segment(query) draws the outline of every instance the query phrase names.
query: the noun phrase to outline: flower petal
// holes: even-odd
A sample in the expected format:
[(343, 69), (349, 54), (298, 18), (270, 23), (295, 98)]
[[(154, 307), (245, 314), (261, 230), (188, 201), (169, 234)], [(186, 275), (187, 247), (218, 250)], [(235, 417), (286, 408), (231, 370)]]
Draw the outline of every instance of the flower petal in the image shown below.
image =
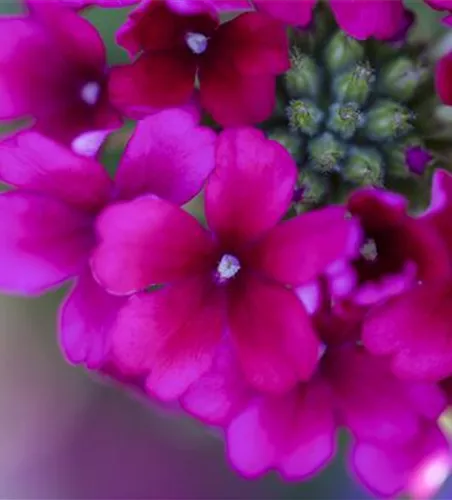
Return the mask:
[(110, 346), (110, 330), (120, 307), (124, 304), (125, 299), (108, 294), (94, 280), (88, 266), (77, 280), (72, 290), (67, 296), (61, 307), (60, 312), (59, 330), (60, 340), (63, 351), (70, 362), (75, 364), (84, 363), (88, 368), (93, 369), (101, 367), (109, 352)]
[(407, 20), (406, 12), (402, 1), (396, 0), (389, 2), (385, 0), (331, 0), (330, 4), (338, 24), (346, 33), (360, 40), (364, 40), (370, 37), (374, 37), (380, 40), (392, 40), (400, 35), (400, 32), (406, 28)]
[(216, 355), (212, 368), (188, 388), (181, 400), (181, 404), (184, 410), (207, 424), (226, 425), (249, 401), (254, 394), (246, 382), (230, 346), (223, 346)]
[(143, 114), (147, 108), (150, 114), (157, 109), (182, 105), (188, 102), (193, 93), (196, 68), (195, 59), (185, 58), (176, 52), (160, 52), (158, 53), (147, 53), (142, 55), (131, 64), (116, 66), (111, 69), (109, 81), (109, 92), (110, 98), (114, 105), (125, 113), (133, 116), (138, 108)]
[(259, 10), (289, 25), (305, 28), (308, 27), (312, 20), (316, 0), (292, 1), (294, 0), (254, 0), (254, 3)]
[(307, 385), (304, 395), (298, 398), (298, 404), (292, 421), (293, 429), (288, 438), (289, 445), (279, 462), (279, 469), (285, 479), (292, 480), (299, 480), (311, 477), (327, 465), (332, 459), (336, 452), (336, 424), (331, 395), (326, 386), (320, 381), (314, 381)]
[(451, 82), (452, 72), (452, 52), (449, 52), (440, 59), (437, 64), (435, 74), (435, 81), (436, 91), (442, 102), (447, 105), (452, 105), (452, 86)]
[(421, 420), (417, 405), (412, 404), (410, 382), (398, 380), (391, 371), (388, 360), (372, 355), (360, 347), (350, 346), (327, 352), (324, 366), (343, 422), (357, 438), (369, 442), (392, 444), (401, 444), (415, 438), (419, 429)]
[(242, 275), (238, 281), (234, 283), (230, 292), (230, 298), (228, 319), (231, 336), (236, 347), (239, 360), (244, 373), (250, 384), (258, 390), (276, 393), (281, 393), (288, 390), (301, 380), (307, 380), (312, 376), (319, 358), (320, 346), (309, 318), (301, 302), (293, 292), (250, 275)]
[(335, 451), (335, 425), (331, 403), (327, 389), (323, 384), (317, 381), (308, 386), (302, 385), (282, 396), (264, 396), (256, 398), (233, 420), (227, 429), (227, 441), (229, 457), (233, 465), (242, 474), (249, 477), (255, 477), (273, 468), (279, 470), (285, 478), (290, 480), (307, 478), (315, 473), (331, 459)]
[(224, 68), (218, 63), (201, 67), (199, 74), (200, 86), (200, 100), (204, 109), (212, 115), (213, 119), (225, 127), (257, 124), (269, 118), (275, 106), (276, 77), (272, 75), (245, 75), (228, 67)]
[(120, 312), (115, 326), (112, 331), (113, 353), (118, 365), (126, 372), (148, 374), (147, 388), (151, 393), (164, 400), (174, 399), (182, 395), (188, 387), (209, 369), (223, 332), (223, 304), (211, 281), (203, 278), (192, 278), (153, 292), (134, 295)]
[[(433, 174), (431, 198), (430, 205), (421, 217), (422, 220), (426, 222), (429, 227), (433, 227), (438, 234), (447, 252), (447, 256), (452, 263), (452, 176), (444, 170), (438, 169)], [(435, 255), (430, 255), (431, 261), (439, 261), (437, 251)], [(443, 270), (443, 276), (446, 274)]]
[(128, 144), (116, 174), (116, 183), (120, 197), (130, 199), (139, 195), (152, 193), (158, 196), (178, 204), (186, 203), (200, 191), (204, 183), (214, 166), (214, 151), (216, 135), (210, 128), (198, 126), (193, 114), (180, 110), (167, 110), (151, 116), (138, 123), (134, 134)]
[[(238, 16), (232, 20), (221, 25), (215, 34), (215, 46), (216, 56), (223, 59), (222, 63), (232, 64), (235, 70), (244, 75), (263, 75), (267, 74), (276, 75), (287, 71), (290, 67), (288, 41), (285, 27), (278, 21), (265, 14), (257, 12), (249, 12)], [(228, 66), (230, 72), (232, 68)]]
[[(252, 403), (230, 423), (227, 429), (227, 450), (230, 462), (240, 473), (246, 477), (252, 478), (260, 475), (266, 472), (274, 466), (277, 460), (277, 445), (270, 434), (269, 430), (263, 421), (262, 414), (269, 406), (263, 406), (266, 402), (261, 399)], [(280, 422), (277, 422), (276, 429), (281, 426)]]
[(419, 286), (373, 309), (365, 319), (363, 326), (363, 342), (370, 351), (376, 354), (393, 354), (393, 370), (398, 376), (415, 380), (424, 380), (433, 381), (442, 379), (452, 374), (452, 352), (450, 348), (452, 340), (452, 292), (450, 284), (434, 283)]
[(310, 212), (284, 222), (274, 228), (259, 242), (257, 247), (250, 251), (250, 264), (254, 269), (264, 273), (272, 279), (283, 283), (297, 286), (309, 282), (317, 277), (338, 261), (347, 260), (358, 253), (360, 238), (359, 228), (356, 221), (346, 217), (346, 209), (341, 207), (331, 207), (324, 209)]
[[(394, 498), (403, 492), (414, 494), (413, 498), (431, 498), (435, 492), (431, 490), (431, 486), (425, 490), (425, 484), (421, 485), (419, 475), (424, 473), (425, 467), (439, 459), (448, 462), (450, 471), (450, 459), (446, 460), (450, 454), (448, 443), (437, 426), (430, 424), (423, 429), (414, 440), (402, 447), (380, 447), (364, 442), (358, 442), (353, 444), (350, 455), (350, 465), (353, 472), (362, 483), (375, 495)], [(437, 489), (440, 484), (435, 484), (433, 489)]]
[(25, 131), (18, 133), (0, 142), (0, 179), (4, 182), (18, 188), (48, 195), (87, 212), (96, 212), (106, 204), (110, 198), (112, 191), (112, 183), (103, 167), (97, 162), (91, 159), (77, 155), (67, 148), (62, 146), (38, 133)]
[(0, 246), (0, 289), (10, 293), (37, 294), (76, 275), (82, 271), (88, 260), (89, 253), (94, 243), (91, 218), (61, 202), (38, 194), (11, 192), (0, 195), (0, 229), (1, 233)]
[(99, 217), (97, 227), (100, 242), (92, 257), (92, 268), (95, 277), (109, 292), (120, 295), (126, 295), (153, 285), (167, 283), (207, 269), (215, 264), (214, 244), (209, 234), (192, 216), (175, 205), (153, 196), (148, 196), (129, 202), (122, 202), (107, 208)]
[(231, 245), (235, 242), (241, 243), (254, 240), (274, 226), (285, 213), (291, 201), (296, 177), (296, 167), (293, 160), (285, 149), (274, 141), (267, 140), (261, 131), (245, 128), (247, 129), (227, 130), (219, 135), (216, 154), (216, 168), (208, 181), (206, 188), (206, 214), (209, 225), (226, 244)]

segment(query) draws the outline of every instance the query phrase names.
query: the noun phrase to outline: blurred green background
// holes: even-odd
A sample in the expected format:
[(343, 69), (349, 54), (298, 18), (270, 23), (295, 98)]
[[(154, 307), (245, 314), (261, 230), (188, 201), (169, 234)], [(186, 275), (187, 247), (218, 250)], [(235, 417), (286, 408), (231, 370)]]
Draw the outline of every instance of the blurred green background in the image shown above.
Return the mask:
[[(220, 436), (172, 410), (164, 410), (86, 372), (79, 368), (68, 365), (61, 355), (56, 337), (57, 306), (63, 295), (64, 289), (40, 298), (29, 299), (0, 296), (0, 498), (94, 498), (279, 499), (348, 499), (369, 498), (346, 473), (343, 461), (339, 458), (322, 474), (311, 482), (284, 484), (275, 474), (256, 481), (244, 480), (234, 473), (228, 465)], [(85, 14), (100, 30), (107, 44), (111, 63), (126, 61), (126, 54), (114, 44), (114, 33), (127, 14), (127, 9), (109, 10), (91, 9)], [(438, 22), (439, 14), (427, 9), (419, 2), (409, 2), (419, 15), (415, 37), (439, 38), (444, 31)], [(104, 160), (110, 171), (114, 171), (121, 152), (117, 147), (118, 141), (112, 140), (104, 153)], [(18, 5), (4, 2), (0, 7), (3, 13), (18, 11)], [(446, 485), (439, 498), (452, 498), (452, 485)]]

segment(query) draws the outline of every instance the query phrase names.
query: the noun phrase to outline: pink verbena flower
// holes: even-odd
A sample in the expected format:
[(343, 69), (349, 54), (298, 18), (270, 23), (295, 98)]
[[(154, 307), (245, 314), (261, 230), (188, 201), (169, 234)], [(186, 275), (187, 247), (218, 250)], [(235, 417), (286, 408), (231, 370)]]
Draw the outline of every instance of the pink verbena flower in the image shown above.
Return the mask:
[[(233, 466), (242, 474), (248, 477), (258, 476), (275, 469), (287, 480), (301, 480), (311, 477), (328, 464), (335, 454), (339, 428), (344, 426), (361, 445), (384, 451), (404, 452), (413, 465), (427, 456), (427, 451), (413, 450), (426, 426), (432, 426), (446, 406), (445, 398), (436, 385), (401, 381), (393, 375), (387, 360), (373, 356), (357, 345), (350, 344), (327, 348), (312, 379), (281, 395), (269, 395), (254, 391), (247, 385), (237, 362), (221, 353), (212, 369), (191, 386), (181, 399), (182, 405), (189, 413), (207, 423), (224, 427), (229, 458)], [(375, 470), (372, 480), (361, 479), (368, 488), (380, 495), (387, 494), (388, 484), (400, 471), (396, 464), (386, 467), (384, 475)], [(399, 476), (396, 493), (410, 488), (408, 475)], [(360, 457), (351, 456), (352, 469), (364, 468)]]
[(352, 263), (357, 277), (357, 285), (347, 298), (356, 304), (368, 306), (398, 294), (410, 288), (420, 280), (430, 280), (442, 278), (450, 269), (449, 257), (442, 241), (437, 232), (422, 221), (413, 217), (408, 214), (408, 201), (400, 195), (380, 189), (366, 188), (353, 193), (347, 204), (350, 213), (358, 219), (364, 231), (364, 239), (359, 258)]
[[(206, 230), (192, 216), (166, 201), (149, 196), (105, 210), (98, 223), (100, 244), (94, 254), (92, 265), (95, 276), (108, 291), (120, 295), (134, 294), (120, 313), (113, 335), (114, 355), (123, 371), (147, 374), (148, 390), (164, 399), (176, 398), (209, 368), (220, 343), (224, 341), (236, 352), (250, 385), (274, 392), (286, 391), (300, 380), (309, 378), (315, 368), (319, 352), (319, 343), (305, 308), (290, 288), (310, 282), (338, 260), (347, 259), (356, 248), (357, 232), (356, 222), (345, 218), (345, 208), (333, 206), (277, 224), (290, 207), (296, 176), (296, 166), (287, 151), (255, 129), (230, 129), (220, 134), (216, 152), (216, 168), (207, 183), (205, 195), (206, 219), (211, 230)], [(160, 290), (150, 292), (145, 289), (156, 284), (164, 285)]]
[(0, 195), (2, 238), (0, 244), (0, 259), (1, 267), (0, 288), (10, 293), (35, 294), (43, 292), (71, 278), (76, 278), (75, 284), (61, 308), (59, 328), (63, 349), (71, 362), (84, 362), (91, 368), (100, 366), (109, 348), (109, 328), (123, 299), (107, 294), (93, 279), (88, 265), (90, 256), (96, 244), (94, 225), (96, 219), (105, 207), (119, 200), (130, 199), (145, 193), (155, 193), (176, 203), (184, 203), (198, 193), (213, 166), (215, 132), (197, 125), (194, 116), (184, 111), (168, 110), (148, 118), (139, 124), (127, 146), (114, 180), (110, 179), (101, 165), (92, 159), (80, 156), (35, 132), (23, 132), (0, 143), (0, 179), (16, 189)]
[[(373, 309), (364, 322), (363, 339), (365, 346), (374, 353), (391, 356), (394, 373), (402, 377), (415, 379), (438, 380), (452, 375), (452, 351), (450, 347), (452, 340), (451, 314), (452, 308), (452, 283), (450, 265), (452, 258), (451, 224), (452, 216), (452, 179), (449, 173), (439, 170), (434, 173), (431, 206), (419, 221), (424, 224), (431, 230), (435, 230), (441, 238), (449, 260), (449, 268), (445, 266), (442, 275), (425, 277), (409, 290)], [(430, 262), (444, 259), (441, 255), (442, 251), (437, 252), (432, 248), (430, 255)]]
[(112, 97), (119, 107), (129, 113), (135, 109), (150, 109), (183, 104), (192, 96), (196, 75), (199, 79), (201, 104), (221, 125), (255, 124), (269, 117), (275, 105), (275, 88), (276, 76), (289, 68), (287, 37), (283, 26), (265, 15), (256, 13), (247, 13), (219, 26), (217, 16), (206, 6), (200, 11), (188, 14), (181, 14), (171, 10), (171, 3), (151, 0), (143, 3), (131, 13), (128, 22), (118, 31), (118, 43), (138, 58), (130, 64), (113, 68), (110, 86)]
[[(358, 39), (362, 40), (373, 37), (380, 40), (397, 40), (403, 36), (413, 21), (413, 14), (405, 8), (401, 0), (388, 1), (384, 0), (330, 0), (330, 5), (338, 24), (344, 32)], [(266, 13), (287, 24), (304, 28), (308, 28), (313, 19), (313, 13), (317, 0), (250, 0), (250, 6), (254, 6), (258, 10)], [(223, 6), (222, 0), (213, 0), (219, 10), (235, 10), (238, 6), (231, 2)]]
[(29, 12), (25, 14), (0, 17), (0, 119), (33, 118), (36, 129), (56, 140), (68, 144), (77, 136), (87, 131), (112, 129), (121, 125), (121, 118), (110, 102), (107, 90), (107, 72), (105, 47), (99, 34), (93, 26), (74, 12), (61, 6), (56, 2), (28, 1)]

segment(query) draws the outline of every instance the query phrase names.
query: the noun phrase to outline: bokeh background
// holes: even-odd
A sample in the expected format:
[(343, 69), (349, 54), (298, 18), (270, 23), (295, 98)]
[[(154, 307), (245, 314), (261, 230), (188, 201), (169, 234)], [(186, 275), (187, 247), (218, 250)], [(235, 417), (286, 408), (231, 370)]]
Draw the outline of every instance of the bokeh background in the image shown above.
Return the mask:
[[(369, 497), (347, 474), (343, 458), (339, 456), (327, 470), (311, 482), (286, 484), (275, 475), (253, 481), (242, 479), (232, 471), (227, 462), (221, 436), (173, 410), (161, 408), (107, 381), (66, 363), (61, 354), (56, 336), (56, 318), (57, 308), (65, 290), (59, 290), (44, 297), (29, 299), (0, 296), (0, 498), (163, 499), (364, 499)], [(86, 14), (103, 34), (108, 47), (110, 62), (126, 61), (126, 54), (114, 44), (114, 33), (127, 14), (127, 9), (109, 10), (91, 9)], [(439, 39), (445, 33), (438, 21), (440, 15), (425, 9), (420, 1), (410, 3), (418, 13), (418, 25), (414, 37)], [(103, 153), (103, 162), (114, 172), (126, 132), (112, 137)], [(20, 6), (11, 2), (0, 3), (0, 11), (4, 14), (20, 11)], [(452, 498), (452, 481), (447, 481), (438, 498)], [(11, 127), (2, 124), (2, 132)]]

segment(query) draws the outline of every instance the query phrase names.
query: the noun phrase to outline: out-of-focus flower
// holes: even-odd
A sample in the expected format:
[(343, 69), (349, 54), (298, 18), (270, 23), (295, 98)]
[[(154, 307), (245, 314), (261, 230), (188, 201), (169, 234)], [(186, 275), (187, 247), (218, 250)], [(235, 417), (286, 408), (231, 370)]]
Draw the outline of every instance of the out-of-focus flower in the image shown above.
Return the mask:
[(452, 1), (450, 0), (424, 0), (429, 6), (436, 10), (444, 10), (449, 12), (443, 19), (443, 23), (447, 25), (452, 25), (452, 16), (450, 13), (451, 11), (452, 13)]
[(357, 278), (357, 286), (348, 298), (357, 304), (369, 306), (409, 289), (419, 281), (443, 278), (450, 270), (450, 262), (445, 246), (435, 230), (420, 220), (408, 215), (408, 201), (400, 195), (379, 189), (367, 188), (354, 192), (347, 203), (348, 209), (360, 222), (364, 230), (364, 240), (359, 258), (353, 263)]
[(444, 259), (442, 253), (446, 250), (450, 269), (444, 267), (442, 275), (434, 275), (419, 277), (419, 282), (409, 290), (373, 309), (364, 322), (363, 339), (365, 346), (376, 354), (388, 355), (392, 356), (393, 370), (400, 376), (415, 379), (438, 380), (452, 375), (452, 352), (450, 348), (452, 331), (450, 314), (452, 310), (452, 286), (450, 265), (452, 261), (451, 226), (452, 215), (451, 210), (452, 179), (450, 174), (440, 170), (435, 172), (432, 191), (432, 200), (429, 208), (420, 220), (430, 231), (434, 230), (441, 239), (445, 250), (431, 248), (427, 262), (437, 263)]
[(190, 14), (174, 12), (168, 2), (155, 2), (151, 0), (143, 3), (131, 13), (128, 22), (118, 31), (118, 42), (134, 56), (139, 55), (131, 64), (114, 67), (111, 74), (110, 89), (113, 101), (128, 113), (137, 109), (143, 110), (184, 104), (194, 92), (195, 77), (199, 79), (199, 94), (201, 104), (221, 125), (254, 124), (268, 118), (274, 108), (276, 76), (289, 68), (287, 38), (283, 25), (261, 13), (246, 13), (229, 22), (219, 25), (216, 16), (207, 6), (202, 10)]
[(108, 330), (123, 299), (107, 294), (92, 278), (88, 265), (91, 253), (96, 244), (94, 225), (96, 218), (106, 206), (119, 200), (132, 198), (147, 193), (153, 193), (182, 205), (198, 193), (213, 166), (215, 134), (211, 130), (198, 126), (192, 114), (177, 110), (168, 110), (152, 116), (140, 123), (128, 144), (113, 183), (101, 165), (91, 159), (77, 155), (64, 147), (34, 132), (23, 132), (0, 143), (0, 179), (16, 189), (0, 195), (2, 240), (0, 244), (1, 288), (11, 293), (34, 294), (43, 292), (71, 278), (77, 278), (75, 285), (62, 307), (60, 320), (61, 340), (66, 354), (72, 362), (84, 362), (90, 367), (99, 367), (105, 356), (109, 345)]
[(70, 9), (65, 9), (56, 2), (33, 1), (27, 3), (29, 12), (19, 15), (0, 17), (0, 119), (11, 119), (31, 117), (38, 131), (58, 141), (68, 144), (77, 136), (85, 132), (97, 130), (111, 130), (121, 125), (121, 118), (110, 102), (107, 90), (108, 75), (105, 50), (101, 37), (93, 26)]
[(216, 167), (206, 186), (206, 218), (211, 231), (207, 231), (191, 216), (176, 206), (157, 198), (148, 197), (110, 207), (99, 219), (98, 230), (101, 240), (92, 262), (94, 274), (101, 284), (112, 293), (123, 295), (135, 293), (154, 285), (165, 285), (160, 290), (136, 293), (121, 311), (113, 334), (114, 357), (125, 372), (148, 374), (147, 382), (148, 390), (163, 399), (176, 398), (211, 366), (216, 351), (223, 340), (236, 352), (242, 368), (250, 384), (263, 390), (280, 393), (291, 388), (299, 381), (310, 377), (317, 364), (319, 347), (310, 319), (301, 302), (290, 288), (309, 283), (332, 266), (355, 255), (358, 239), (356, 222), (346, 218), (344, 207), (330, 207), (277, 224), (290, 207), (296, 175), (294, 162), (280, 145), (265, 138), (261, 131), (250, 129), (225, 130), (219, 137), (216, 155)]
[[(402, 0), (395, 0), (390, 2), (383, 0), (330, 0), (330, 5), (337, 22), (341, 29), (347, 34), (360, 40), (364, 40), (373, 37), (379, 40), (386, 40), (390, 41), (400, 38), (411, 24), (413, 18), (412, 13), (405, 8)], [(308, 28), (313, 20), (313, 12), (318, 0), (250, 0), (249, 5), (287, 24), (304, 28)], [(242, 6), (238, 3), (229, 2), (225, 4), (220, 0), (213, 0), (219, 10), (236, 10)]]

